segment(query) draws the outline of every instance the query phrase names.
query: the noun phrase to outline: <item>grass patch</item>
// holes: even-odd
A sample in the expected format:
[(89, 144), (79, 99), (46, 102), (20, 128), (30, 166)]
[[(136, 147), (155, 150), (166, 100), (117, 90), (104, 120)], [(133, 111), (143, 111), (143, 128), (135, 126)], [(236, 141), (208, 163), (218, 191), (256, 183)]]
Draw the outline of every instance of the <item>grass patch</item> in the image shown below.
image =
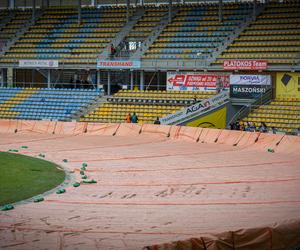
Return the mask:
[(11, 203), (29, 198), (47, 191), (57, 186), (63, 182), (65, 178), (65, 173), (54, 164), (47, 161), (26, 156), (2, 152), (0, 152), (0, 205)]

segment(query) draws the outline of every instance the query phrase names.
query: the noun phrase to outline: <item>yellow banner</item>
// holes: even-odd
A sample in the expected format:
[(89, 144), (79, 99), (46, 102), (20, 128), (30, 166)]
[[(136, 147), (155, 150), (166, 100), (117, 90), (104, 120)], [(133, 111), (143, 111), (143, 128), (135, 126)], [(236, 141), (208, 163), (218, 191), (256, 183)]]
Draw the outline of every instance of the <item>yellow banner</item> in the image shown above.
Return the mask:
[(196, 127), (215, 128), (225, 128), (226, 126), (226, 117), (227, 109), (225, 106), (224, 108), (209, 114), (205, 116), (195, 120), (186, 124), (187, 126)]
[(300, 98), (300, 73), (284, 72), (286, 73), (277, 73), (276, 76), (276, 97), (279, 98)]

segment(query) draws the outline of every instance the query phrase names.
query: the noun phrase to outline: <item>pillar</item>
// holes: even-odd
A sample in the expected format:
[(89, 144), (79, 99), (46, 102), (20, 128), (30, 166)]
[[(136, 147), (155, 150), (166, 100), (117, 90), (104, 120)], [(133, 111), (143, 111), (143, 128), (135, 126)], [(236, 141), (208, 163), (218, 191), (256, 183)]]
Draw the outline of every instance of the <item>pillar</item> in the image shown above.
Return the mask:
[(219, 13), (218, 11), (219, 17), (219, 22), (223, 22), (223, 1), (221, 0), (219, 0)]
[(81, 24), (81, 0), (78, 0), (78, 24)]
[(47, 87), (50, 88), (51, 88), (51, 69), (48, 69), (47, 76)]
[(108, 71), (107, 84), (107, 95), (111, 96), (109, 95), (111, 95), (111, 73), (112, 72)]
[(7, 77), (6, 75), (7, 79), (7, 85), (8, 87), (12, 87), (13, 85), (13, 69), (14, 68), (10, 67), (8, 68), (7, 69)]
[(15, 7), (15, 0), (8, 0), (7, 3), (8, 9), (14, 9)]
[(129, 9), (130, 11), (130, 0), (126, 0), (127, 8), (126, 16), (127, 20), (128, 23), (130, 16)]
[(140, 71), (140, 90), (144, 90), (144, 71)]
[(0, 69), (0, 87), (3, 87), (4, 85), (4, 79), (3, 74), (4, 76), (3, 71), (3, 69)]
[(159, 89), (160, 85), (159, 87), (160, 83), (160, 71), (157, 71), (157, 90), (159, 90)]
[(134, 80), (134, 72), (132, 71), (130, 71), (130, 90), (133, 90)]
[(32, 20), (34, 21), (35, 20), (36, 12), (36, 0), (32, 0)]
[(91, 6), (96, 6), (95, 0), (91, 0)]
[(256, 0), (253, 0), (253, 16), (255, 20), (256, 18), (255, 19), (256, 16), (256, 11), (257, 5)]
[(97, 89), (101, 88), (100, 87), (101, 82), (100, 75), (100, 70), (97, 70)]
[(172, 0), (169, 0), (168, 11), (168, 17), (169, 23), (171, 23), (172, 15)]

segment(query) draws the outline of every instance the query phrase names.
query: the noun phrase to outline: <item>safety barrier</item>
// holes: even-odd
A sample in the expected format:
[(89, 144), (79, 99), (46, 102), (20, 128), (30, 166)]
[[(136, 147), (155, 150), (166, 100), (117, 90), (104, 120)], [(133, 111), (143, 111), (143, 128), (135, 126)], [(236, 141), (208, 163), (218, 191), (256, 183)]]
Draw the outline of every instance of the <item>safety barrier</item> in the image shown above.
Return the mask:
[(180, 126), (159, 125), (149, 124), (104, 123), (70, 122), (40, 121), (14, 120), (0, 120), (0, 133), (6, 133), (29, 134), (33, 133), (46, 134), (69, 135), (94, 135), (117, 136), (149, 136), (163, 138), (168, 138), (172, 140), (182, 140), (191, 142), (224, 144), (226, 145), (265, 151), (267, 150), (285, 153), (298, 153), (300, 148), (300, 137), (292, 136), (281, 134), (274, 134), (254, 132), (235, 131), (207, 128), (200, 128)]

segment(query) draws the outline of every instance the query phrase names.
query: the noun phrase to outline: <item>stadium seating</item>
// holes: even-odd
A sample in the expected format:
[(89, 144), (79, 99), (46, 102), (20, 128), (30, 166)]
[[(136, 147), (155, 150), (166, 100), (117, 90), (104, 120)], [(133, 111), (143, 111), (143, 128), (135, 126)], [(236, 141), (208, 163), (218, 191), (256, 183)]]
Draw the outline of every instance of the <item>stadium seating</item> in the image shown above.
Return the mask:
[(16, 62), (20, 59), (56, 59), (65, 64), (95, 64), (98, 55), (111, 41), (120, 30), (125, 23), (126, 19), (126, 8), (82, 8), (82, 23), (78, 24), (77, 8), (52, 7), (44, 11), (44, 12), (35, 25), (31, 27), (29, 31), (24, 34), (21, 38), (5, 55), (0, 61), (0, 63), (12, 63)]
[(268, 64), (290, 64), (292, 65), (296, 63), (296, 58), (299, 58), (300, 48), (300, 18), (299, 14), (300, 2), (292, 2), (283, 4), (281, 3), (272, 3), (268, 4), (260, 16), (258, 16), (257, 20), (252, 22), (250, 26), (246, 28), (244, 32), (232, 43), (218, 59), (215, 63), (220, 64), (226, 59), (263, 59), (268, 61)]
[(269, 105), (260, 106), (251, 112), (247, 117), (242, 120), (245, 122), (250, 122), (254, 123), (257, 127), (260, 126), (261, 122), (265, 122), (268, 127), (271, 128), (273, 127), (280, 131), (287, 132), (295, 132), (295, 130), (300, 129), (300, 99), (294, 98), (287, 98), (283, 99), (279, 98), (274, 99)]
[(159, 7), (161, 8), (153, 7), (149, 7), (145, 8), (145, 13), (141, 19), (140, 19), (127, 36), (126, 39), (128, 41), (139, 42), (143, 42), (148, 36), (156, 25), (158, 24), (162, 17), (166, 14), (168, 10), (166, 6), (164, 7)]
[(100, 90), (70, 89), (63, 89), (47, 88), (43, 89), (33, 88), (0, 88), (0, 118), (40, 120), (44, 119), (51, 120), (70, 120), (82, 109), (91, 104), (100, 94)]
[(124, 122), (127, 114), (135, 112), (139, 118), (139, 123), (153, 123), (156, 117), (162, 117), (168, 114), (176, 112), (186, 106), (190, 105), (195, 97), (199, 100), (210, 98), (216, 92), (200, 91), (195, 92), (193, 91), (138, 91), (122, 90), (117, 93), (105, 103), (90, 113), (80, 119), (80, 121), (103, 122)]
[[(15, 36), (17, 32), (21, 30), (26, 22), (27, 22), (31, 19), (32, 15), (32, 14), (31, 10), (22, 10), (16, 9), (18, 10), (12, 11), (13, 15), (9, 22), (0, 29), (0, 43), (4, 44)], [(6, 11), (1, 11), (0, 14), (0, 24), (2, 20), (10, 14), (10, 12)]]
[(218, 5), (207, 5), (185, 6), (181, 7), (171, 23), (166, 27), (158, 38), (145, 53), (144, 58), (153, 59), (204, 59), (228, 37), (236, 27), (240, 25), (249, 14), (252, 11), (248, 4), (224, 4), (224, 21), (219, 23), (218, 16)]

